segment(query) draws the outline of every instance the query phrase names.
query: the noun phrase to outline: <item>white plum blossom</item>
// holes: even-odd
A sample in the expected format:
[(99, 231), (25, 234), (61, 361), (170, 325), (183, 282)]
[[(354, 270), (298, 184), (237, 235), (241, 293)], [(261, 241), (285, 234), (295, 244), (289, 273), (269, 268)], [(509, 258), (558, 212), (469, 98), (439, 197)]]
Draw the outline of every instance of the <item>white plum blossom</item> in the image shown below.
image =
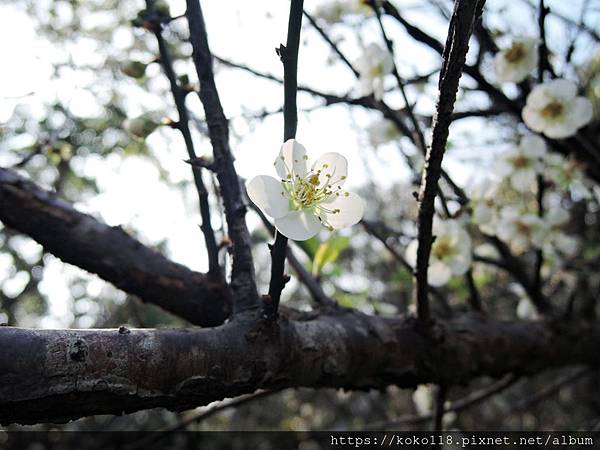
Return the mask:
[(564, 79), (557, 79), (552, 81), (535, 86), (527, 98), (526, 104), (522, 112), (522, 117), (526, 125), (535, 132), (542, 133), (551, 138), (564, 138), (574, 135), (578, 129), (589, 123), (593, 116), (592, 103), (587, 99), (577, 95), (577, 86), (571, 81)]
[(419, 384), (415, 390), (412, 395), (412, 399), (416, 410), (419, 416), (425, 416), (429, 415), (433, 411), (433, 407), (434, 403), (432, 385), (428, 384)]
[(521, 38), (515, 38), (512, 42), (511, 46), (498, 52), (494, 59), (494, 65), (497, 78), (499, 82), (519, 82), (525, 79), (529, 74), (538, 64), (538, 54), (537, 49), (538, 39), (530, 37), (523, 37)]
[(498, 196), (499, 183), (494, 179), (490, 178), (486, 178), (470, 188), (470, 194), (472, 206), (472, 220), (484, 233), (493, 234), (495, 230), (495, 224), (497, 220)]
[(377, 147), (399, 138), (400, 134), (396, 125), (392, 121), (385, 119), (379, 121), (373, 122), (367, 129), (369, 141), (373, 147)]
[(334, 230), (352, 226), (361, 220), (364, 208), (362, 199), (356, 194), (341, 189), (347, 177), (347, 159), (337, 152), (324, 153), (309, 169), (309, 160), (305, 147), (292, 138), (283, 144), (274, 165), (279, 179), (266, 175), (256, 176), (246, 184), (249, 198), (267, 215), (274, 219), (274, 224), (278, 231), (288, 238), (299, 241), (310, 239), (324, 227), (330, 230)]
[(520, 297), (519, 301), (517, 305), (516, 314), (519, 319), (525, 320), (536, 321), (540, 319), (540, 316), (536, 308), (529, 298), (523, 294)]
[(518, 146), (512, 150), (504, 154), (499, 161), (496, 169), (498, 174), (509, 179), (510, 184), (516, 191), (523, 192), (530, 191), (536, 180), (536, 176), (543, 171), (543, 158), (546, 154), (547, 149), (545, 141), (541, 137), (534, 135), (529, 135), (522, 138)]
[(331, 24), (339, 22), (347, 15), (360, 15), (368, 17), (373, 14), (373, 10), (365, 0), (328, 0), (330, 1), (325, 1), (315, 9), (315, 16), (318, 17)]
[(580, 247), (580, 241), (577, 237), (566, 234), (563, 230), (564, 225), (568, 222), (570, 213), (560, 206), (560, 203), (554, 203), (549, 207), (544, 216), (544, 223), (546, 227), (546, 233), (545, 240), (542, 247), (545, 255), (547, 259), (551, 259), (554, 263), (559, 262), (564, 258), (571, 258), (576, 254)]
[(554, 153), (549, 153), (545, 159), (548, 166), (549, 178), (561, 188), (572, 193), (579, 198), (591, 199), (593, 197), (592, 188), (589, 180), (584, 174), (584, 168), (582, 163), (572, 158), (565, 159), (562, 155)]
[(499, 218), (496, 228), (496, 235), (510, 246), (511, 250), (518, 254), (526, 252), (532, 247), (541, 248), (546, 237), (547, 229), (542, 219), (536, 214), (524, 212), (519, 208), (515, 206), (509, 205), (500, 210)]
[(376, 99), (382, 99), (384, 91), (384, 76), (392, 72), (393, 68), (393, 61), (392, 56), (389, 51), (382, 49), (377, 43), (370, 43), (364, 50), (362, 55), (355, 61), (355, 66), (359, 73), (359, 95), (364, 96), (373, 94)]
[[(462, 275), (469, 269), (472, 260), (471, 251), (471, 238), (461, 223), (455, 220), (449, 220), (443, 221), (435, 217), (433, 223), (433, 235), (436, 236), (432, 246), (429, 263), (428, 276), (429, 284), (433, 286), (441, 286), (447, 283), (453, 275)], [(407, 247), (405, 256), (408, 263), (415, 267), (417, 258), (418, 241), (415, 239)]]

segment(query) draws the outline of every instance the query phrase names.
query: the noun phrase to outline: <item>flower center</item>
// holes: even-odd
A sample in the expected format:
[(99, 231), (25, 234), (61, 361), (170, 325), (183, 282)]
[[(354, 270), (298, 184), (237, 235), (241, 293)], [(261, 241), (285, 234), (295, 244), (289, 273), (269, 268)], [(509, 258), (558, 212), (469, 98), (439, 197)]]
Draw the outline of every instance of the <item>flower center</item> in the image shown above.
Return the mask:
[(530, 161), (529, 160), (526, 156), (522, 155), (519, 155), (512, 159), (512, 164), (514, 168), (519, 169), (525, 168), (529, 166), (530, 165)]
[(453, 252), (453, 247), (449, 236), (442, 236), (435, 239), (432, 248), (432, 255), (436, 258), (440, 260), (451, 255)]
[(524, 58), (526, 53), (524, 47), (522, 43), (514, 42), (511, 47), (505, 54), (505, 59), (509, 62), (514, 64)]
[(563, 104), (557, 101), (552, 102), (547, 104), (541, 111), (541, 115), (546, 118), (550, 119), (554, 119), (558, 117), (562, 114), (564, 109)]
[(515, 225), (518, 233), (524, 235), (528, 235), (530, 231), (530, 226), (520, 221), (517, 221)]
[[(324, 173), (325, 170), (329, 168), (329, 164), (323, 164), (322, 170), (313, 168), (306, 176), (302, 177), (292, 171), (286, 166), (288, 173), (286, 179), (282, 180), (283, 187), (289, 196), (292, 207), (297, 210), (313, 210), (314, 214), (318, 217), (322, 224), (331, 230), (334, 228), (326, 221), (325, 214), (338, 214), (342, 211), (338, 208), (333, 209), (325, 207), (321, 204), (333, 197), (345, 196), (349, 197), (349, 192), (342, 192), (340, 184), (347, 176), (335, 177), (335, 169), (330, 173)], [(323, 178), (326, 182), (320, 182)]]

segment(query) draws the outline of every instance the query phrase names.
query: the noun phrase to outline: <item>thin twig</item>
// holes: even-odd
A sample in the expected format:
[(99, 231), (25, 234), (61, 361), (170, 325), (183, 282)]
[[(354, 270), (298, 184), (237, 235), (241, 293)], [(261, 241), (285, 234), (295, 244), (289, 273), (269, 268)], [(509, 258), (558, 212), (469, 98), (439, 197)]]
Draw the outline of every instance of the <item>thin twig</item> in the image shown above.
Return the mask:
[(474, 278), (472, 269), (469, 269), (465, 275), (465, 279), (467, 283), (467, 286), (469, 290), (469, 296), (468, 298), (469, 304), (473, 310), (478, 311), (482, 311), (482, 305), (481, 300)]
[[(305, 286), (311, 295), (313, 299), (318, 305), (335, 304), (335, 301), (328, 296), (323, 290), (317, 279), (309, 272), (305, 268), (295, 255), (292, 249), (288, 246), (287, 251), (287, 260), (296, 273), (299, 279)], [(250, 207), (255, 211), (271, 235), (274, 236), (276, 231), (275, 227), (271, 224), (269, 220), (257, 206), (251, 203)]]
[(573, 382), (590, 373), (592, 369), (588, 367), (584, 367), (562, 377), (546, 386), (542, 389), (531, 396), (523, 399), (515, 405), (514, 410), (517, 411), (524, 411), (529, 409), (534, 405), (557, 392), (565, 386)]
[[(536, 251), (535, 258), (533, 284), (533, 289), (537, 291), (541, 291), (542, 279), (542, 268), (544, 260), (544, 255), (541, 247)], [(543, 218), (545, 212), (544, 209), (544, 204), (545, 180), (543, 174), (537, 174), (537, 191), (536, 196), (538, 217)]]
[[(414, 113), (413, 105), (408, 98), (405, 87), (405, 83), (400, 75), (395, 62), (395, 54), (393, 44), (388, 37), (384, 27), (378, 2), (376, 0), (371, 2), (371, 6), (376, 16), (382, 36), (392, 60), (392, 73), (395, 78), (405, 104), (405, 109), (413, 128), (412, 133), (409, 134), (417, 148), (419, 148), (422, 154), (426, 155), (427, 151), (427, 147), (422, 129)], [(440, 186), (438, 184), (438, 195), (445, 213), (447, 216), (451, 216), (446, 199)]]
[(428, 266), (433, 240), (432, 229), (435, 197), (438, 190), (438, 182), (441, 172), (441, 166), (448, 136), (451, 117), (466, 56), (477, 10), (482, 7), (483, 1), (481, 3), (476, 0), (457, 0), (450, 23), (446, 45), (444, 50), (442, 68), (440, 75), (438, 101), (433, 121), (432, 143), (427, 153), (419, 197), (418, 230), (418, 243), (416, 270), (416, 279), (417, 283), (416, 292), (417, 310), (419, 319), (425, 323), (430, 321), (428, 293), (429, 289), (428, 280)]
[[(373, 224), (365, 220), (361, 220), (361, 224), (367, 233), (374, 237), (383, 244), (395, 260), (399, 263), (410, 273), (412, 273), (414, 269), (400, 253), (388, 241)], [(451, 314), (452, 311), (446, 298), (440, 290), (434, 286), (430, 286), (430, 290), (446, 313)]]
[(308, 12), (304, 9), (303, 13), (313, 27), (326, 42), (330, 45), (333, 50), (344, 63), (354, 74), (357, 78), (360, 75), (358, 71), (354, 68), (352, 64), (347, 58), (340, 50), (338, 46), (331, 39), (323, 29)]
[(190, 40), (193, 50), (193, 59), (200, 83), (199, 97), (203, 105), (211, 143), (213, 148), (216, 172), (222, 194), (229, 235), (233, 244), (233, 256), (231, 276), (231, 286), (233, 293), (234, 313), (258, 307), (259, 301), (255, 279), (250, 237), (245, 220), (246, 207), (244, 203), (237, 173), (234, 166), (232, 153), (230, 148), (228, 122), (224, 114), (215, 83), (212, 65), (212, 54), (209, 47), (205, 24), (199, 0), (187, 0), (186, 15), (189, 23)]
[[(160, 63), (168, 80), (179, 118), (176, 125), (183, 137), (188, 155), (191, 160), (197, 158), (189, 126), (189, 116), (187, 108), (185, 104), (185, 98), (187, 94), (179, 84), (174, 70), (170, 53), (162, 34), (162, 28), (158, 20), (156, 20), (153, 27), (153, 33), (155, 36), (158, 44), (160, 57)], [(215, 233), (211, 224), (211, 216), (210, 207), (208, 199), (208, 193), (202, 177), (202, 168), (193, 166), (192, 171), (197, 192), (199, 199), (199, 208), (202, 220), (202, 223), (200, 227), (203, 234), (207, 251), (210, 273), (221, 276), (222, 274), (218, 259), (218, 247), (216, 242)], [(146, 0), (147, 9), (152, 16), (154, 13), (154, 0)]]
[(446, 394), (447, 390), (445, 385), (438, 385), (437, 389), (435, 401), (435, 409), (433, 414), (432, 423), (432, 431), (437, 432), (443, 432), (443, 418), (445, 413), (444, 409), (444, 405), (446, 398)]
[[(472, 393), (461, 399), (454, 401), (446, 408), (444, 408), (444, 414), (452, 412), (458, 413), (486, 400), (495, 395), (503, 391), (514, 384), (519, 379), (517, 376), (510, 374), (486, 387)], [(429, 422), (434, 418), (434, 413), (421, 416), (408, 415), (399, 417), (397, 419), (375, 422), (366, 425), (364, 429), (379, 429), (384, 428), (388, 429), (394, 427), (405, 425), (416, 425)]]
[[(303, 0), (292, 0), (290, 6), (287, 40), (285, 47), (281, 44), (277, 51), (283, 64), (284, 72), (284, 104), (283, 108), (284, 124), (284, 142), (295, 138), (297, 127), (297, 107), (296, 103), (297, 89), (297, 77), (298, 57), (303, 10)], [(275, 243), (270, 247), (271, 255), (271, 274), (268, 295), (263, 298), (263, 314), (268, 321), (276, 318), (282, 290), (289, 278), (284, 272), (287, 252), (287, 238), (277, 230), (275, 237)]]
[(250, 403), (256, 400), (268, 397), (280, 392), (281, 390), (269, 390), (259, 391), (255, 393), (242, 396), (219, 404), (205, 411), (191, 415), (175, 425), (159, 432), (159, 434), (155, 433), (140, 441), (131, 446), (126, 447), (127, 450), (132, 450), (145, 449), (152, 446), (168, 437), (173, 433), (184, 430), (189, 424), (201, 422), (227, 409), (234, 408)]
[(545, 22), (546, 17), (550, 10), (544, 3), (544, 0), (539, 0), (538, 13), (538, 25), (540, 37), (540, 41), (538, 47), (538, 83), (542, 84), (544, 81), (544, 76), (545, 70), (553, 74), (548, 58), (548, 51), (546, 39)]

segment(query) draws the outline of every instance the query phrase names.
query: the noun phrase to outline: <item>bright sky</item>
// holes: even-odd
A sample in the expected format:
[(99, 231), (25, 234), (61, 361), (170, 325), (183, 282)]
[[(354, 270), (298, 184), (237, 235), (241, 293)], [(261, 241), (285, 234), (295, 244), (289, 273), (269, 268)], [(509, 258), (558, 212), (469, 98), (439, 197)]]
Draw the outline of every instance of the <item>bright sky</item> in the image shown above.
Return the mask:
[[(198, 230), (199, 217), (192, 187), (183, 194), (159, 181), (159, 169), (146, 159), (131, 157), (123, 160), (115, 154), (105, 158), (94, 156), (73, 159), (72, 165), (79, 174), (96, 177), (102, 193), (77, 205), (80, 209), (100, 217), (110, 225), (123, 225), (136, 231), (146, 243), (155, 244), (168, 236), (168, 252), (173, 259), (197, 270), (206, 270), (201, 235)], [(66, 72), (58, 79), (52, 79), (52, 63), (65, 57), (64, 52), (36, 34), (34, 21), (22, 9), (10, 4), (0, 4), (0, 42), (18, 42), (20, 45), (3, 45), (2, 59), (9, 62), (0, 73), (0, 124), (8, 120), (16, 107), (29, 107), (34, 117), (42, 117), (44, 105), (58, 98), (69, 104), (74, 114), (84, 116), (96, 113), (96, 97), (102, 96), (102, 86), (94, 86), (93, 94), (87, 87), (95, 84), (94, 71)], [(225, 2), (203, 1), (211, 48), (215, 54), (281, 76), (282, 69), (274, 49), (286, 36), (288, 3), (280, 0), (265, 0), (258, 2), (232, 0)], [(328, 151), (342, 152), (349, 160), (349, 186), (355, 188), (370, 180), (387, 187), (391, 181), (408, 175), (398, 151), (392, 147), (385, 147), (376, 155), (367, 149), (366, 135), (355, 130), (365, 128), (378, 117), (360, 110), (341, 107), (327, 107), (300, 114), (297, 138), (315, 155)], [(239, 118), (246, 108), (252, 110), (275, 110), (282, 105), (282, 88), (274, 83), (253, 80), (251, 76), (237, 70), (220, 70), (217, 81), (226, 114), (232, 118), (232, 140), (239, 174), (247, 178), (257, 174), (270, 172), (282, 138), (283, 121), (281, 115), (273, 115), (250, 130)], [(347, 93), (354, 85), (353, 75), (342, 65), (328, 65), (329, 50), (316, 33), (307, 25), (304, 30), (299, 65), (299, 83), (325, 91)], [(83, 274), (50, 258), (43, 287), (50, 301), (51, 315), (35, 326), (53, 327), (70, 325), (70, 295), (65, 280)], [(148, 139), (148, 143), (172, 182), (191, 180), (190, 168), (182, 162), (186, 155), (180, 136), (173, 130), (159, 130)], [(429, 71), (436, 63), (436, 59), (420, 47), (403, 40), (395, 61), (405, 77)], [(125, 92), (132, 93), (128, 103), (132, 116), (156, 108), (156, 98), (143, 92), (124, 76)], [(399, 2), (410, 18), (422, 23), (426, 20), (427, 31), (444, 41), (446, 29), (443, 21), (433, 22), (414, 6), (420, 2), (412, 0)], [(69, 48), (70, 57), (79, 64), (97, 64), (101, 57), (91, 40), (83, 41)], [(343, 33), (342, 27), (335, 27), (330, 31), (333, 38), (346, 37), (339, 44), (352, 61), (360, 55), (360, 44), (351, 33)], [(458, 152), (445, 163), (456, 179), (465, 182), (472, 174)], [(10, 271), (9, 262), (0, 260), (0, 279), (13, 278), (6, 289), (17, 292), (28, 279)], [(124, 27), (114, 32), (112, 45), (118, 50), (128, 47), (140, 33)], [(429, 90), (419, 96), (417, 108), (430, 114), (436, 92)], [(527, 27), (531, 18), (516, 15), (511, 27), (524, 34), (533, 33)], [(380, 40), (377, 29), (374, 23), (363, 32), (363, 44)], [(83, 25), (91, 28), (102, 24), (108, 16), (99, 14), (85, 19)], [(109, 289), (99, 280), (88, 285), (88, 295), (100, 295), (102, 289)], [(311, 96), (300, 94), (299, 108), (309, 108), (317, 103)], [(170, 2), (172, 15), (184, 12), (184, 0), (174, 0)], [(564, 12), (576, 18), (580, 1), (571, 1)], [(208, 141), (199, 138), (197, 152), (210, 153)], [(0, 148), (0, 166), (12, 163)], [(198, 99), (190, 98), (189, 105), (192, 110), (200, 111)], [(319, 1), (306, 0), (306, 10), (313, 11)], [(396, 107), (403, 106), (396, 95), (391, 95), (388, 100)], [(400, 39), (404, 36), (390, 23), (394, 38)], [(488, 8), (498, 8), (502, 1), (488, 1)], [(180, 65), (178, 69), (193, 72), (192, 65)], [(256, 226), (257, 219), (249, 214), (249, 225)], [(164, 86), (164, 77), (157, 75), (157, 84)], [(149, 72), (160, 71), (155, 64)], [(30, 252), (40, 251), (30, 244)], [(469, 125), (465, 124), (462, 131), (468, 132)]]

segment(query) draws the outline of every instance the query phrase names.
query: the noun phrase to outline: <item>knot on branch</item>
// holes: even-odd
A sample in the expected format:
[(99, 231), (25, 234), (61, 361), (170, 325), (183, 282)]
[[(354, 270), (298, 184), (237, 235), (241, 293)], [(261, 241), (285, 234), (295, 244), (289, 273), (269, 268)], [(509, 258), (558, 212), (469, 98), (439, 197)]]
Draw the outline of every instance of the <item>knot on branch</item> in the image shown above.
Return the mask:
[(87, 357), (89, 352), (88, 347), (85, 341), (79, 338), (70, 343), (69, 348), (69, 355), (70, 359), (76, 362), (81, 362), (85, 361)]

